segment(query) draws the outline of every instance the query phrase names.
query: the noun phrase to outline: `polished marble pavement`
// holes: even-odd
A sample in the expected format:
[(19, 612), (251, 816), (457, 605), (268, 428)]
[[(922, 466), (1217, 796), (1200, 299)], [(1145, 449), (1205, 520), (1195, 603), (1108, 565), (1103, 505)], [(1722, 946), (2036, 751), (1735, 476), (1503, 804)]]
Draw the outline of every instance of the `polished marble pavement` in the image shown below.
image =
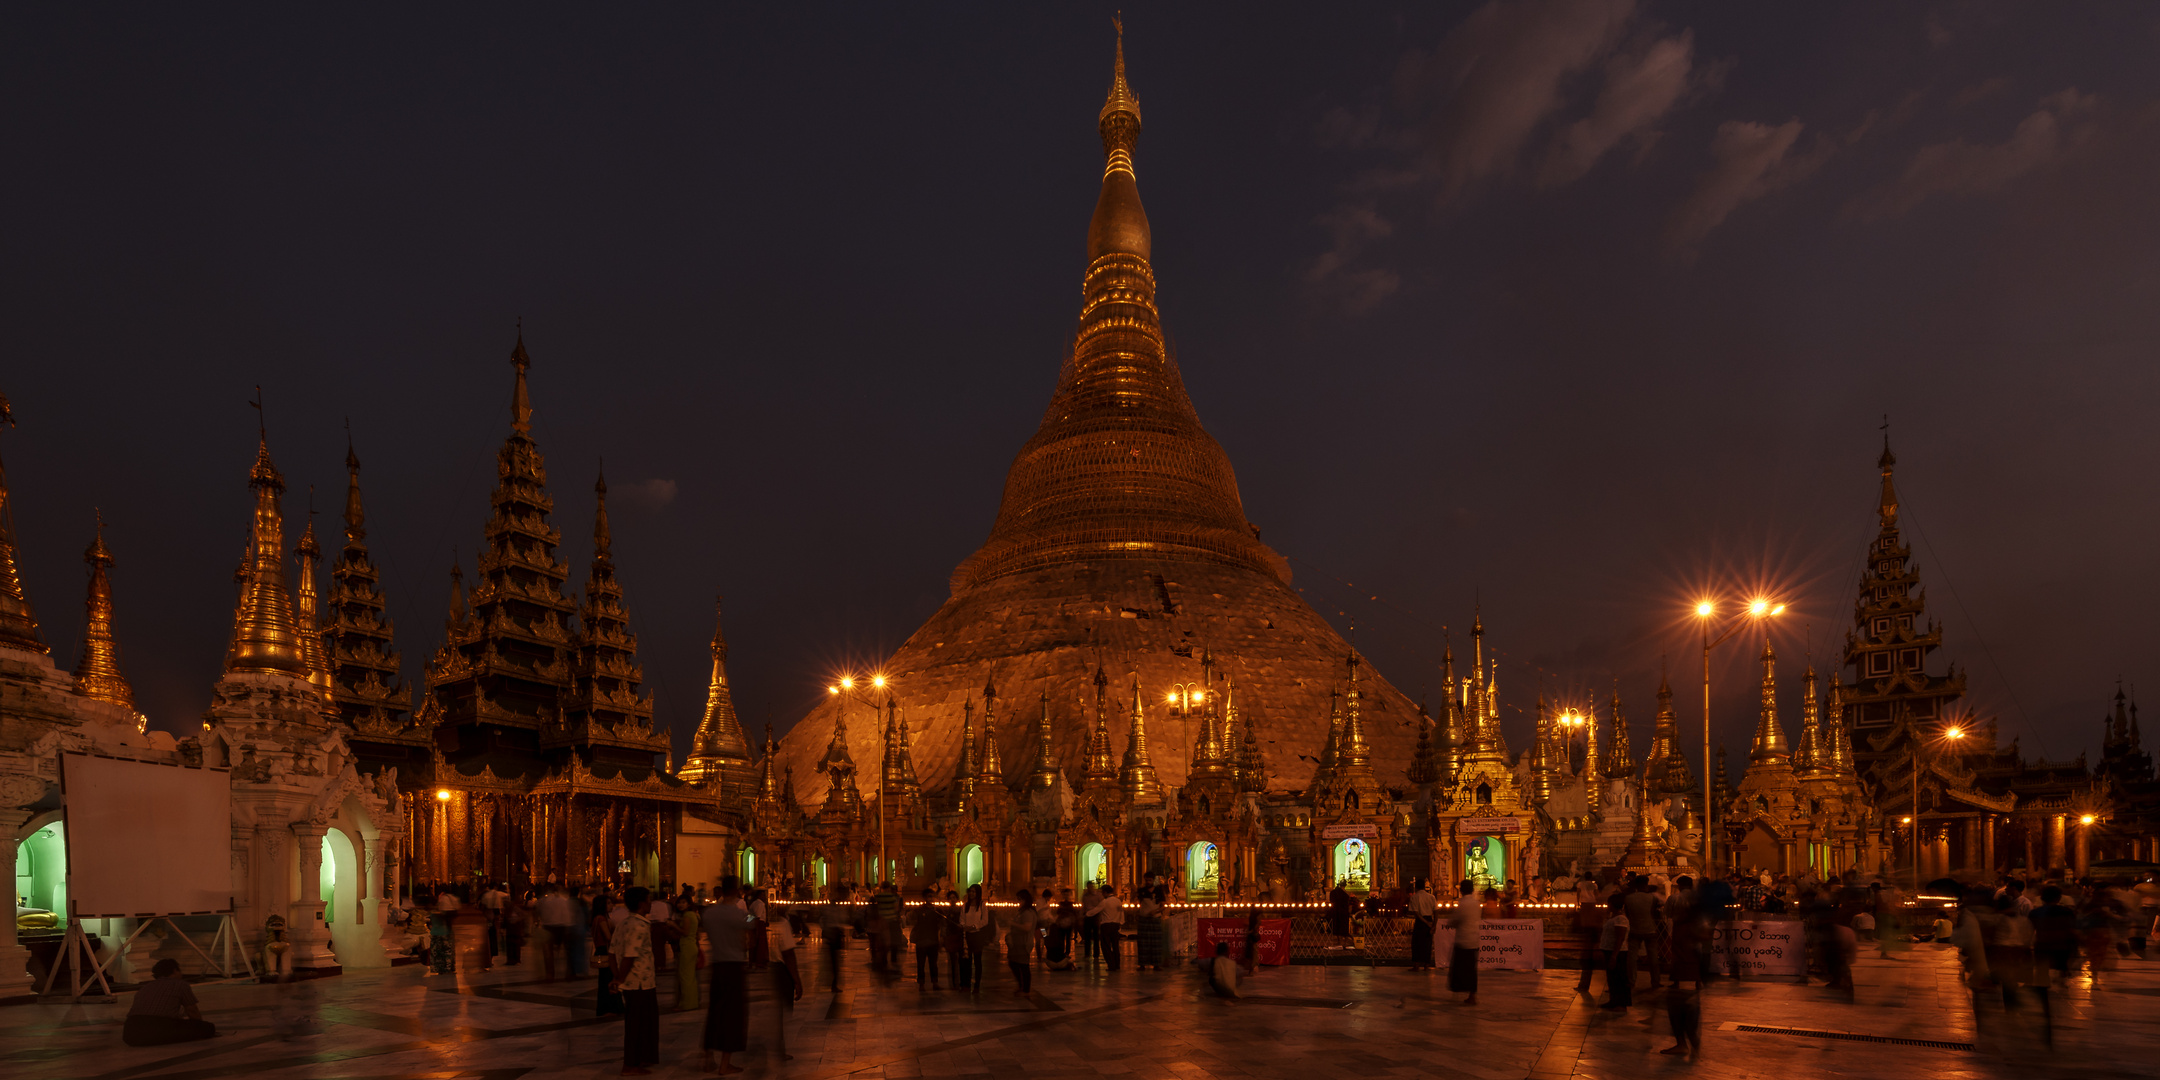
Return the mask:
[[(2160, 961), (2126, 961), (2094, 985), (2082, 978), (2052, 993), (2054, 1049), (2047, 1049), (2036, 1001), (2006, 1012), (1993, 994), (1975, 1006), (1948, 952), (1926, 945), (1895, 960), (1862, 959), (1853, 993), (1781, 982), (1715, 983), (1704, 1002), (1705, 1054), (1694, 1064), (1654, 1052), (1671, 1043), (1660, 995), (1638, 990), (1636, 1009), (1612, 1012), (1575, 993), (1576, 972), (1486, 973), (1476, 1007), (1445, 991), (1445, 975), (1340, 967), (1272, 968), (1245, 986), (1251, 996), (1233, 1004), (1212, 999), (1190, 972), (1036, 972), (1034, 995), (1016, 996), (1009, 972), (995, 967), (984, 994), (920, 993), (911, 980), (880, 988), (864, 968), (864, 951), (848, 951), (843, 992), (828, 994), (823, 971), (785, 1027), (791, 1062), (770, 1055), (775, 1013), (764, 978), (754, 975), (749, 1075), (813, 1078), (954, 1076), (1207, 1078), (1448, 1077), (1507, 1080), (1573, 1077), (2110, 1077), (2148, 1074), (2160, 1043)], [(197, 987), (206, 1015), (225, 1034), (204, 1043), (130, 1049), (117, 1040), (127, 1003), (45, 1003), (0, 1007), (0, 1076), (13, 1080), (223, 1080), (454, 1078), (513, 1080), (617, 1075), (620, 1068), (620, 1020), (592, 1016), (592, 983), (543, 982), (529, 965), (452, 978), (405, 967), (291, 985), (209, 984)], [(663, 1014), (663, 1076), (697, 1076), (701, 1012)], [(671, 1002), (673, 981), (663, 976), (662, 1007)]]

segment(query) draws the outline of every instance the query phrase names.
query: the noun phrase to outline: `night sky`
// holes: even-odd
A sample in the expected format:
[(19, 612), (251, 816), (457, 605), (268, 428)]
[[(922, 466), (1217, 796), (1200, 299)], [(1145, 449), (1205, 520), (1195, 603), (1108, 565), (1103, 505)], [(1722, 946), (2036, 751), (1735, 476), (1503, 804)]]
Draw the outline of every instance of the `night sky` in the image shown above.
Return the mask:
[[(2118, 676), (2155, 698), (2154, 344), (2160, 340), (2160, 12), (2149, 5), (1496, 2), (1368, 9), (1126, 6), (1128, 70), (1147, 123), (1137, 153), (1166, 325), (1203, 420), (1236, 464), (1247, 511), (1306, 592), (1407, 693), (1438, 692), (1440, 651), (1481, 602), (1517, 747), (1538, 685), (1573, 701), (1620, 686), (1645, 749), (1661, 657), (1673, 664), (1686, 733), (1700, 721), (1695, 597), (1768, 591), (1793, 605), (1774, 630), (1791, 733), (1803, 660), (1835, 665), (1874, 516), (1884, 415), (1927, 601), (1972, 683), (1970, 704), (2036, 757), (2093, 751)], [(659, 714), (684, 747), (702, 704), (713, 594), (724, 591), (737, 699), (747, 726), (791, 724), (837, 669), (875, 664), (942, 602), (950, 570), (988, 535), (1008, 463), (1042, 416), (1072, 324), (1102, 157), (1094, 122), (1111, 73), (1111, 8), (729, 6), (368, 8), (14, 6), (0, 44), (0, 380), (20, 427), (1, 434), (27, 585), (62, 668), (75, 662), (93, 507), (108, 520), (123, 665), (155, 727), (185, 732), (207, 706), (228, 631), (261, 383), (293, 539), (314, 484), (326, 550), (336, 550), (347, 420), (363, 463), (370, 531), (410, 680), (439, 642), (452, 559), (471, 572), (508, 416), (511, 341), (522, 317), (541, 444), (576, 586), (589, 557), (594, 473), (605, 458), (618, 566)], [(1759, 646), (1740, 639), (1718, 653), (1718, 735), (1744, 753)]]

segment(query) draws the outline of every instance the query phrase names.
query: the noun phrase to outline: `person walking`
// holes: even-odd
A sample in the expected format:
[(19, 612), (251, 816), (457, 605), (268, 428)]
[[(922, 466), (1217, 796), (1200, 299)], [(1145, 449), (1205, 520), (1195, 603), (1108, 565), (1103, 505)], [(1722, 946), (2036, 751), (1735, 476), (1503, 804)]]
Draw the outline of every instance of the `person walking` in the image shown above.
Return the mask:
[[(712, 944), (710, 1002), (702, 1039), (702, 1063), (705, 1071), (732, 1074), (743, 1070), (732, 1063), (732, 1055), (746, 1051), (749, 1020), (747, 981), (748, 957), (746, 943), (752, 920), (735, 877), (727, 877), (722, 880), (717, 901), (706, 912), (709, 939)], [(717, 1067), (713, 1054), (718, 1053)]]
[(1160, 914), (1161, 908), (1153, 889), (1143, 891), (1136, 914), (1136, 969), (1143, 970), (1151, 968), (1160, 972), (1164, 961), (1164, 926)]
[(833, 885), (829, 892), (829, 900), (822, 910), (820, 930), (828, 967), (829, 992), (836, 995), (841, 992), (843, 962), (847, 939), (852, 923), (847, 901), (848, 891), (844, 885)]
[(925, 992), (939, 989), (939, 955), (943, 947), (945, 915), (935, 902), (937, 891), (933, 888), (924, 888), (921, 894), (921, 901), (914, 909), (909, 927), (909, 938), (915, 949), (918, 989)]
[(1039, 931), (1040, 922), (1033, 895), (1028, 889), (1022, 888), (1015, 893), (1017, 907), (1014, 913), (1008, 917), (1005, 928), (1005, 945), (1006, 959), (1016, 981), (1016, 995), (1024, 997), (1030, 995), (1032, 967)]
[(1639, 952), (1650, 975), (1649, 989), (1657, 989), (1661, 986), (1662, 915), (1659, 897), (1653, 892), (1647, 878), (1639, 875), (1633, 879), (1625, 896), (1625, 909), (1630, 935), (1628, 946), (1631, 956)]
[(1100, 911), (1101, 891), (1097, 884), (1091, 883), (1082, 891), (1080, 903), (1082, 915), (1081, 938), (1082, 961), (1092, 964), (1099, 956), (1100, 944), (1099, 917)]
[(942, 911), (944, 918), (941, 930), (942, 944), (950, 965), (951, 983), (957, 991), (970, 989), (970, 965), (966, 955), (965, 934), (960, 921), (964, 913), (958, 894), (948, 890), (945, 895)]
[(981, 885), (969, 886), (960, 918), (960, 925), (967, 953), (967, 984), (978, 994), (984, 989), (985, 955), (995, 941), (997, 931), (985, 902)]
[(612, 988), (621, 994), (625, 1019), (623, 1041), (623, 1075), (647, 1075), (660, 1060), (657, 987), (651, 926), (646, 914), (649, 892), (643, 887), (631, 887), (626, 898), (629, 914), (612, 930), (611, 955)]
[(545, 886), (535, 908), (535, 914), (541, 926), (543, 937), (539, 949), (541, 953), (546, 981), (554, 981), (557, 977), (559, 959), (564, 962), (564, 971), (568, 970), (566, 949), (571, 945), (573, 933), (572, 928), (575, 917), (572, 902), (561, 890), (551, 883)]
[(1410, 930), (1410, 971), (1431, 971), (1434, 967), (1434, 944), (1437, 919), (1437, 899), (1429, 890), (1424, 879), (1418, 879), (1415, 889), (1408, 898), (1406, 906), (1412, 919)]
[(1116, 894), (1115, 888), (1106, 884), (1102, 890), (1098, 918), (1101, 946), (1107, 972), (1117, 972), (1121, 965), (1121, 950), (1124, 915), (1122, 905)]
[(591, 950), (590, 931), (592, 917), (595, 912), (594, 901), (595, 892), (590, 886), (566, 891), (566, 896), (571, 900), (572, 916), (569, 941), (566, 947), (568, 976), (572, 980), (586, 978), (589, 974)]
[(595, 897), (588, 931), (593, 951), (592, 968), (597, 978), (597, 989), (595, 1001), (595, 1016), (622, 1015), (626, 1008), (612, 976), (612, 947), (616, 925), (608, 914), (611, 897), (602, 892)]
[(800, 912), (791, 911), (771, 923), (771, 969), (774, 986), (775, 1014), (775, 1037), (773, 1050), (782, 1061), (793, 1060), (786, 1048), (786, 1022), (804, 991), (798, 959), (800, 939), (808, 932)]
[(1601, 1008), (1623, 1011), (1632, 1004), (1634, 969), (1631, 942), (1633, 936), (1631, 923), (1626, 910), (1628, 893), (1614, 895), (1608, 902), (1608, 914), (1601, 931), (1599, 949), (1604, 955), (1607, 966), (1608, 1000)]
[(1455, 933), (1449, 972), (1449, 988), (1451, 992), (1465, 993), (1464, 1005), (1475, 1005), (1478, 986), (1479, 940), (1482, 918), (1482, 908), (1474, 880), (1464, 878), (1459, 885), (1459, 898), (1452, 921)]
[[(766, 890), (758, 889), (749, 893), (748, 910), (752, 920), (749, 955), (750, 972), (761, 972), (766, 970), (770, 961), (769, 940), (768, 904)], [(701, 884), (698, 889), (702, 905), (705, 886)]]

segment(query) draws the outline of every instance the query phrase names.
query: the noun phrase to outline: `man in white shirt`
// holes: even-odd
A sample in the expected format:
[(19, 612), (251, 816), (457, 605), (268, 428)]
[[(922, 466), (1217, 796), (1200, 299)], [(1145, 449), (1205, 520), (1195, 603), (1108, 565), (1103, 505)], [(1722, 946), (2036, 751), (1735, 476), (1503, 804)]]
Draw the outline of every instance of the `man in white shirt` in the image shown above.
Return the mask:
[(1113, 886), (1104, 885), (1097, 913), (1101, 945), (1107, 970), (1113, 972), (1120, 970), (1120, 945), (1124, 918), (1121, 903)]

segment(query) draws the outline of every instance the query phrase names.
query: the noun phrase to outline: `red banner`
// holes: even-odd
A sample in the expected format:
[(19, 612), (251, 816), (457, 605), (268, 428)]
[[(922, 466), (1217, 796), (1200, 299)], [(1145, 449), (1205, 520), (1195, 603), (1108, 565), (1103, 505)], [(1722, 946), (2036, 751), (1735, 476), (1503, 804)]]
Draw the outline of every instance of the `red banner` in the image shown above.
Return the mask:
[[(1217, 943), (1229, 944), (1231, 957), (1243, 960), (1248, 921), (1242, 918), (1201, 918), (1197, 921), (1198, 958), (1203, 960), (1213, 957)], [(1255, 953), (1256, 962), (1261, 965), (1276, 966), (1288, 965), (1291, 957), (1291, 919), (1263, 919), (1259, 921), (1259, 939)]]

